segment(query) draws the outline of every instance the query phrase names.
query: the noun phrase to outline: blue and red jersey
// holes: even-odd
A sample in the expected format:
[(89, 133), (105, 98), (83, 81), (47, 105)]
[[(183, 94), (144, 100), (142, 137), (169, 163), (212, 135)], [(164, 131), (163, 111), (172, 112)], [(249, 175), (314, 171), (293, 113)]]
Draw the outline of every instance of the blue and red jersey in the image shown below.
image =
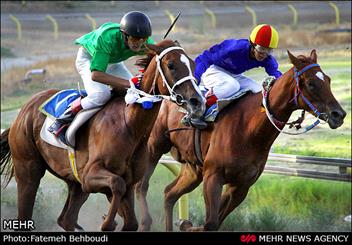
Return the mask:
[(196, 66), (195, 71), (195, 77), (200, 83), (200, 79), (203, 73), (213, 64), (222, 68), (228, 71), (233, 74), (240, 74), (253, 68), (260, 67), (264, 67), (267, 74), (273, 76), (277, 78), (283, 74), (278, 70), (278, 63), (272, 55), (270, 55), (262, 61), (258, 61), (254, 58), (250, 58), (250, 51), (251, 45), (248, 39), (227, 39), (222, 42), (211, 47), (210, 49), (206, 50), (195, 59)]

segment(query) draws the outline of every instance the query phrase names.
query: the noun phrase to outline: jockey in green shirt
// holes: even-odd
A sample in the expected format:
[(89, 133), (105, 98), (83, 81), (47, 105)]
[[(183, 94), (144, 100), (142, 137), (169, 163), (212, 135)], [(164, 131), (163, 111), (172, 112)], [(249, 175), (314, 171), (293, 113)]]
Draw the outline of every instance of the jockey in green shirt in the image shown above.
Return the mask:
[(83, 109), (85, 110), (103, 106), (111, 98), (111, 87), (119, 89), (126, 89), (130, 87), (129, 81), (133, 76), (122, 62), (133, 56), (145, 54), (144, 43), (154, 44), (154, 42), (150, 37), (152, 33), (152, 28), (150, 18), (143, 13), (138, 11), (133, 11), (124, 15), (120, 23), (113, 23), (109, 22), (104, 24), (97, 29), (75, 40), (75, 43), (81, 45), (78, 51), (76, 62), (76, 68), (82, 79), (87, 96), (82, 99), (80, 98), (74, 101), (70, 107), (47, 129), (65, 142), (65, 137), (64, 132), (66, 131), (68, 123), (70, 123), (78, 112)]
[[(121, 32), (119, 23), (113, 23), (109, 22), (104, 24), (98, 29), (82, 36), (75, 41), (76, 44), (80, 44), (89, 54), (92, 58), (90, 66), (90, 71), (96, 70), (100, 71), (105, 72), (109, 64), (114, 63), (119, 63), (133, 56), (138, 55), (144, 55), (144, 50), (142, 47), (139, 51), (131, 50), (125, 43), (125, 35)], [(145, 43), (155, 44), (154, 42), (149, 36)]]

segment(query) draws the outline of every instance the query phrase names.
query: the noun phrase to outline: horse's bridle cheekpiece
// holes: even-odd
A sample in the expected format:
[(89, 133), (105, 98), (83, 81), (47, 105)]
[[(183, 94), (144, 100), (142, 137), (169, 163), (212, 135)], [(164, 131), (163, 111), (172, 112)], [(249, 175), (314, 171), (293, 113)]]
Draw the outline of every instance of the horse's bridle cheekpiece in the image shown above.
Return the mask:
[(158, 76), (157, 76), (159, 71), (163, 81), (163, 85), (166, 86), (169, 92), (170, 96), (158, 94), (158, 95), (154, 94), (150, 94), (136, 88), (135, 87), (132, 82), (130, 82), (131, 86), (128, 90), (128, 92), (132, 92), (150, 98), (155, 102), (162, 101), (160, 100), (165, 99), (173, 101), (178, 105), (182, 105), (187, 102), (183, 97), (181, 94), (178, 94), (174, 92), (175, 87), (189, 80), (193, 83), (192, 84), (197, 92), (198, 92), (200, 96), (201, 94), (200, 90), (196, 84), (197, 82), (196, 78), (191, 73), (187, 76), (180, 79), (171, 87), (167, 81), (161, 67), (161, 59), (169, 52), (175, 50), (180, 50), (184, 51), (185, 50), (181, 47), (170, 47), (163, 50), (158, 56), (157, 54), (155, 60), (157, 64), (157, 67), (155, 71), (155, 74), (151, 91), (155, 92), (155, 84)]
[(277, 119), (270, 113), (268, 105), (268, 97), (270, 89), (271, 88), (273, 84), (270, 82), (274, 81), (272, 80), (268, 83), (267, 84), (265, 80), (263, 83), (263, 88), (262, 92), (263, 96), (263, 102), (262, 102), (265, 109), (266, 114), (269, 120), (277, 130), (283, 133), (291, 135), (297, 135), (305, 133), (312, 129), (320, 123), (319, 117), (323, 115), (324, 114), (325, 116), (325, 113), (320, 113), (316, 107), (311, 103), (309, 101), (303, 94), (299, 87), (299, 76), (303, 74), (306, 71), (314, 67), (320, 67), (318, 63), (314, 63), (304, 67), (301, 71), (297, 71), (296, 67), (294, 67), (294, 75), (293, 77), (296, 83), (295, 91), (295, 95), (293, 99), (291, 99), (295, 101), (295, 105), (298, 106), (297, 96), (301, 96), (304, 102), (311, 108), (317, 119), (314, 123), (304, 128), (304, 131), (295, 133), (284, 131), (281, 129), (287, 124)]
[(176, 104), (181, 105), (185, 103), (187, 103), (186, 102), (181, 94), (178, 94), (174, 92), (175, 87), (183, 83), (189, 79), (197, 92), (199, 90), (196, 84), (197, 82), (196, 78), (190, 73), (189, 75), (179, 80), (171, 87), (167, 81), (161, 67), (161, 61), (164, 56), (169, 52), (173, 50), (180, 50), (184, 51), (184, 49), (180, 47), (169, 47), (161, 52), (160, 54), (156, 56), (155, 61), (156, 59), (157, 67), (156, 72), (153, 83), (154, 85), (157, 78), (157, 72), (159, 71), (160, 74), (162, 78), (164, 86), (166, 85), (170, 94), (170, 100), (175, 102)]

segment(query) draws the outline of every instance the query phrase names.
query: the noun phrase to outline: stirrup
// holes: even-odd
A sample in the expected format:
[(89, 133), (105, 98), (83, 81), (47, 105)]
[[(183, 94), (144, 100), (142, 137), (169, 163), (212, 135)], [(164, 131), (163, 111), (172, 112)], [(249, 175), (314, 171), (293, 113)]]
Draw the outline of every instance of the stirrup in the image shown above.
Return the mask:
[(57, 134), (57, 133), (63, 125), (64, 124), (60, 122), (56, 120), (55, 119), (54, 123), (53, 123), (49, 126), (47, 130), (55, 135)]
[(48, 128), (48, 131), (52, 133), (52, 135), (53, 133), (55, 137), (58, 137), (63, 130), (64, 130), (64, 131), (66, 131), (65, 128), (67, 129), (69, 124), (60, 124), (60, 125), (57, 123), (54, 124), (57, 126), (59, 125), (61, 127), (57, 128), (52, 127), (53, 125)]
[(57, 137), (58, 137), (60, 141), (66, 145), (68, 145), (68, 144), (66, 140), (65, 133), (66, 135), (66, 130), (63, 131), (65, 132), (59, 133)]

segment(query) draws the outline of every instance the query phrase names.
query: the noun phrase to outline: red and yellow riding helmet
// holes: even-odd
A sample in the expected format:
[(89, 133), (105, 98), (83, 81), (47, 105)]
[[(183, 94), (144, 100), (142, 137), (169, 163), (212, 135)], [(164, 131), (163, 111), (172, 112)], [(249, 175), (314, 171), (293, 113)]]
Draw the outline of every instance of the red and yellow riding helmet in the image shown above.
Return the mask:
[(253, 43), (262, 47), (273, 49), (277, 48), (278, 46), (279, 37), (278, 33), (275, 28), (267, 24), (260, 24), (253, 29), (250, 35), (250, 41)]

